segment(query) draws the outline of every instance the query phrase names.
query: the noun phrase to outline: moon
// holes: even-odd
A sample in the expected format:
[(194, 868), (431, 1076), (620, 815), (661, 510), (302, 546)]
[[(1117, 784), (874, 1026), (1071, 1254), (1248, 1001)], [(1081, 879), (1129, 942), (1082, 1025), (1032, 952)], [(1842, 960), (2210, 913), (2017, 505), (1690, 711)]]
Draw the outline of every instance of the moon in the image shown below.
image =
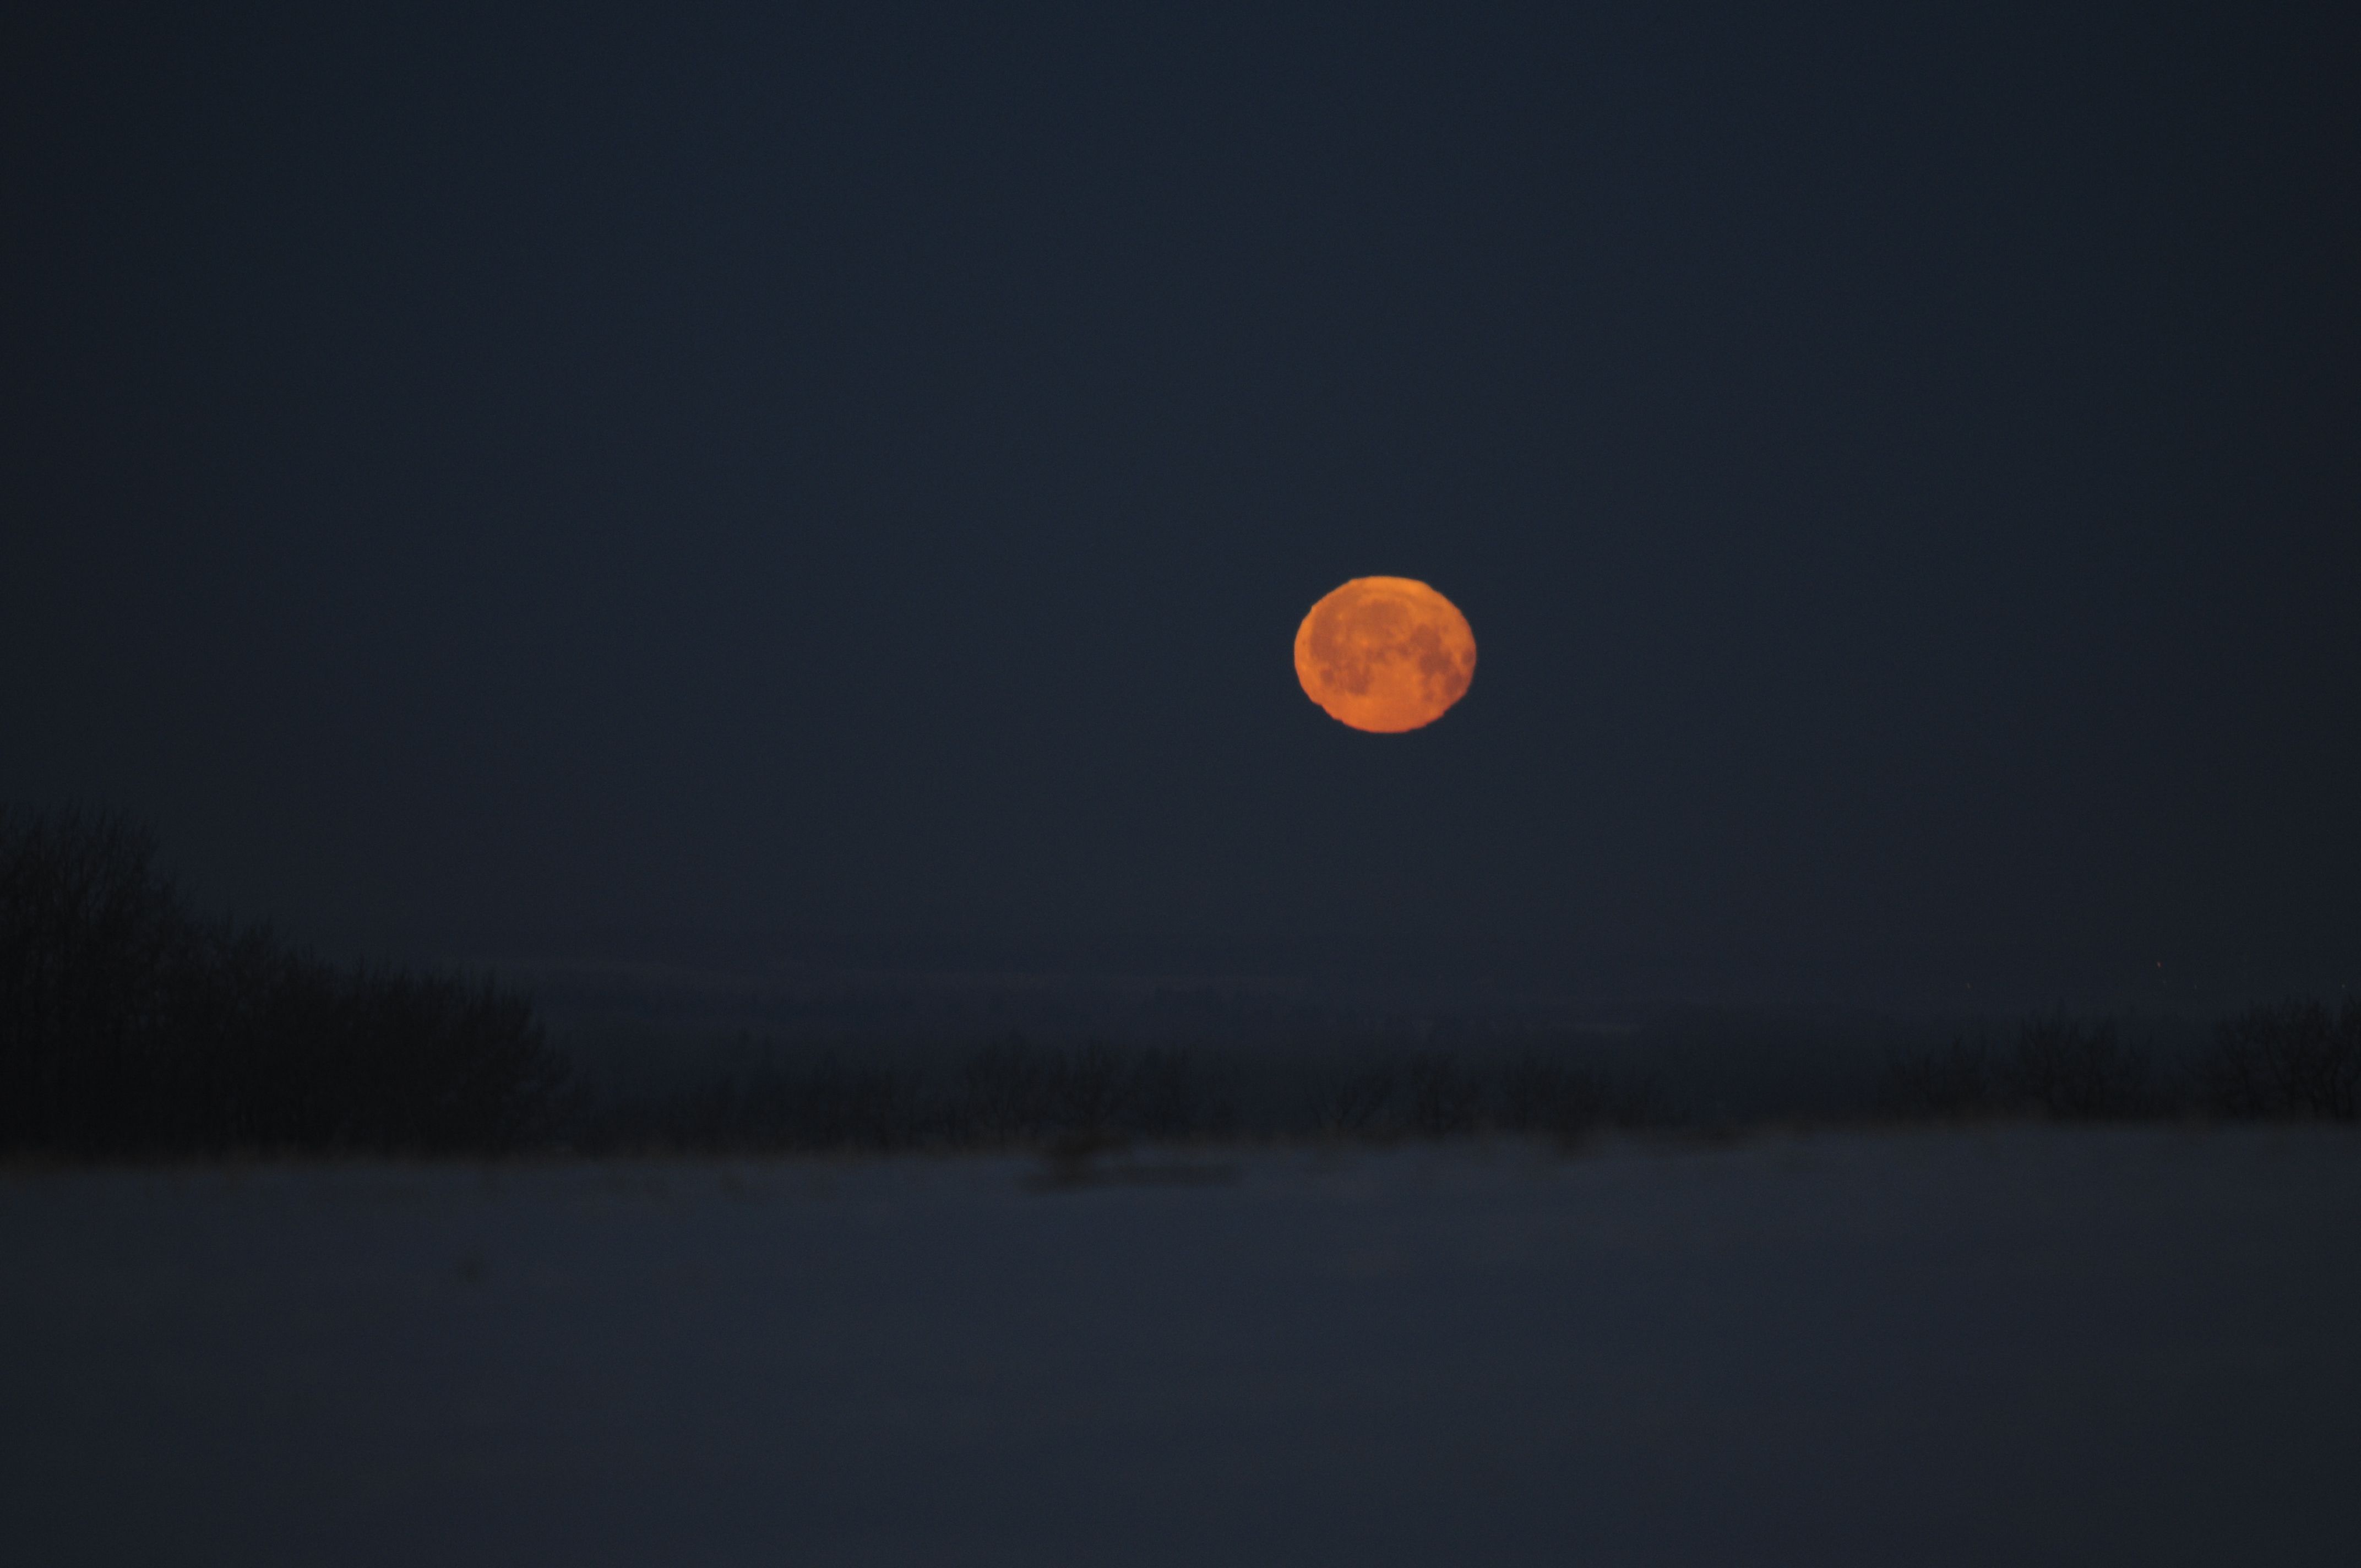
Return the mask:
[(1356, 730), (1395, 734), (1421, 728), (1435, 721), (1467, 692), (1476, 665), (1477, 651), (1468, 621), (1449, 599), (1423, 582), (1401, 577), (1374, 576), (1351, 579), (1315, 602), (1298, 630), (1294, 648), (1295, 668), (1305, 694), (1333, 718)]

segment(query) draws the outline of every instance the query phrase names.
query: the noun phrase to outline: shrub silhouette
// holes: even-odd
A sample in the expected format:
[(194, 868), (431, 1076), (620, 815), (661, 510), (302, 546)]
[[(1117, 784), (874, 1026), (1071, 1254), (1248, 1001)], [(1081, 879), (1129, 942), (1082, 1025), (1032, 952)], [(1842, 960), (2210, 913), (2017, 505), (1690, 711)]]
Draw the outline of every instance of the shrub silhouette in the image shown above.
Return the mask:
[(1416, 1135), (1427, 1138), (1443, 1138), (1468, 1134), (1477, 1128), (1484, 1098), (1481, 1081), (1453, 1052), (1424, 1052), (1412, 1056), (1408, 1064), (1410, 1128)]
[(1909, 1119), (1960, 1120), (1998, 1114), (2004, 1105), (1992, 1051), (1981, 1042), (1971, 1043), (1961, 1037), (1940, 1051), (1897, 1059), (1889, 1065), (1879, 1104), (1889, 1114)]
[(589, 1152), (670, 1151), (722, 1153), (890, 1152), (912, 1149), (973, 1150), (1080, 1145), (1105, 1148), (1137, 1137), (1170, 1142), (1230, 1135), (1237, 1125), (1237, 1110), (1220, 1078), (1186, 1048), (1160, 1047), (1134, 1052), (1095, 1041), (1074, 1047), (1040, 1046), (1012, 1034), (989, 1041), (930, 1072), (917, 1062), (847, 1066), (832, 1048), (800, 1066), (768, 1043), (739, 1042), (740, 1066), (680, 1091), (609, 1103), (581, 1118), (572, 1142)]
[(2197, 1064), (2198, 1088), (2205, 1107), (2217, 1115), (2234, 1118), (2317, 1118), (2353, 1122), (2361, 1112), (2361, 1003), (2348, 998), (2335, 1014), (2318, 1002), (2294, 1002), (2256, 1008), (2219, 1025), (2213, 1047)]
[(1890, 1065), (1880, 1100), (1887, 1113), (1911, 1119), (1958, 1120), (2006, 1115), (2031, 1115), (2069, 1122), (2131, 1118), (2155, 1110), (2146, 1055), (2121, 1043), (2114, 1020), (2081, 1020), (2061, 1013), (2024, 1020), (2011, 1050), (1996, 1051), (1984, 1042), (1959, 1039), (1941, 1051), (1898, 1060)]
[(1066, 1070), (1063, 1054), (1034, 1047), (1019, 1036), (1010, 1036), (983, 1046), (961, 1069), (950, 1132), (953, 1142), (988, 1146), (1039, 1140), (1060, 1128), (1060, 1104)]
[(1137, 1141), (1455, 1139), (1498, 1131), (1572, 1144), (1598, 1128), (1663, 1124), (1652, 1080), (1612, 1077), (1532, 1052), (1505, 1062), (1448, 1049), (1322, 1062), (1308, 1080), (1294, 1061), (1253, 1061), (1171, 1045), (1135, 1048), (1098, 1041), (1043, 1045), (1012, 1033), (959, 1051), (909, 1054), (867, 1065), (847, 1065), (833, 1048), (740, 1038), (722, 1061), (670, 1091), (618, 1094), (577, 1110), (566, 1141), (585, 1153), (760, 1153), (1104, 1149)]
[(1529, 1053), (1510, 1062), (1503, 1075), (1498, 1121), (1503, 1131), (1546, 1137), (1566, 1144), (1575, 1143), (1604, 1127), (1634, 1128), (1647, 1124), (1653, 1114), (1653, 1092), (1648, 1081), (1620, 1085), (1600, 1075)]
[[(581, 1141), (595, 1149), (612, 1152), (620, 1148), (692, 1150), (716, 1153), (859, 1149), (890, 1152), (927, 1142), (929, 1118), (917, 1084), (910, 1076), (887, 1066), (847, 1067), (830, 1051), (802, 1073), (787, 1070), (766, 1059), (638, 1109), (636, 1113), (585, 1128)], [(752, 1041), (741, 1041), (741, 1050), (752, 1052)]]
[(157, 867), (154, 838), (121, 815), (70, 811), (23, 820), (0, 817), (0, 1151), (128, 1158), (231, 1151), (480, 1153), (509, 1149), (532, 1130), (560, 1076), (528, 1001), (456, 975), (341, 969), (280, 943), (267, 928), (197, 919)]
[(2121, 1044), (2114, 1020), (2084, 1021), (2061, 1014), (2028, 1020), (2021, 1026), (2007, 1074), (2012, 1099), (2017, 1106), (2054, 1119), (2085, 1121), (2135, 1116), (2147, 1108), (2147, 1072), (2146, 1056)]
[(1132, 1067), (1131, 1117), (1137, 1132), (1143, 1137), (1164, 1141), (1231, 1135), (1237, 1124), (1237, 1107), (1196, 1055), (1185, 1047), (1151, 1047), (1141, 1054)]
[(1398, 1074), (1391, 1058), (1382, 1058), (1347, 1070), (1322, 1094), (1316, 1114), (1317, 1128), (1323, 1134), (1335, 1136), (1362, 1137), (1377, 1135), (1386, 1129), (1381, 1118), (1394, 1096)]

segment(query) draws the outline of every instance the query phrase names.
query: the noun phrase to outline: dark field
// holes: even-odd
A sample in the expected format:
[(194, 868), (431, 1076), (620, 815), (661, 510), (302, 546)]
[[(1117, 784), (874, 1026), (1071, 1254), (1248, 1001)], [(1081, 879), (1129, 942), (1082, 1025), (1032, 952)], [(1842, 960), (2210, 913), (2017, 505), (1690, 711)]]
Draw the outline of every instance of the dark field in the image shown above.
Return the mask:
[(685, 1160), (28, 1173), (0, 1177), (1, 1489), (14, 1562), (1041, 1563), (2344, 1563), (2356, 1541), (2349, 1484), (2361, 1434), (2361, 1141), (2330, 1130), (2022, 1127), (1762, 1137), (1717, 1147), (1609, 1141), (1573, 1158), (1531, 1145), (1108, 1156), (1084, 1175), (1029, 1158)]

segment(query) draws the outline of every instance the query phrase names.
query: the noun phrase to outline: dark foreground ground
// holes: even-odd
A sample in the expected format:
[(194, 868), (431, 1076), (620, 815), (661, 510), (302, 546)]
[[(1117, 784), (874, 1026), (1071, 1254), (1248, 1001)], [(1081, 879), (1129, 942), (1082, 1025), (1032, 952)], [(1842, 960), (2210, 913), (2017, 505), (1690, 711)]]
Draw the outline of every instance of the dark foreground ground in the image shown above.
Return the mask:
[(1731, 1146), (1609, 1144), (1572, 1158), (1521, 1145), (1128, 1157), (1061, 1170), (1018, 1159), (306, 1168), (135, 1173), (14, 1172), (0, 1187), (0, 1561), (28, 1563), (2349, 1563), (2361, 1560), (2361, 1138), (2347, 1131), (2012, 1128), (1761, 1137)]

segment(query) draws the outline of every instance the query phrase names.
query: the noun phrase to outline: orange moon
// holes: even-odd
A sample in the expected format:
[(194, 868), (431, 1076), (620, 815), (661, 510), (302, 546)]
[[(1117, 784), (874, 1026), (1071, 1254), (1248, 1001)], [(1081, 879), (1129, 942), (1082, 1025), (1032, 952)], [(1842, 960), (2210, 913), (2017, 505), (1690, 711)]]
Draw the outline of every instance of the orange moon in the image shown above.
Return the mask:
[(1305, 693), (1334, 718), (1358, 730), (1394, 734), (1421, 728), (1436, 720), (1466, 694), (1476, 668), (1477, 650), (1471, 628), (1456, 606), (1423, 582), (1401, 577), (1375, 576), (1352, 579), (1319, 599), (1301, 623), (1294, 643), (1295, 668)]

